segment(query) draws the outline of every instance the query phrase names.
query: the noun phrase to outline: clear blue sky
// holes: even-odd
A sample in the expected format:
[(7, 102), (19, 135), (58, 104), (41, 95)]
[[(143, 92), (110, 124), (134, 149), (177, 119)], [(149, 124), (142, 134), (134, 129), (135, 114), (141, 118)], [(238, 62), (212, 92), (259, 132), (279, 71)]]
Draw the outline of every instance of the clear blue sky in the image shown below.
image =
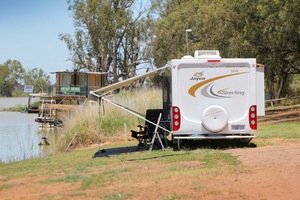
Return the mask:
[(9, 59), (20, 61), (25, 69), (41, 68), (47, 73), (55, 71), (59, 71), (68, 69), (72, 69), (72, 63), (68, 59), (70, 55), (65, 43), (58, 39), (59, 34), (66, 33), (73, 35), (74, 30), (71, 12), (67, 10), (68, 6), (66, 0), (0, 0), (0, 63), (2, 64)]

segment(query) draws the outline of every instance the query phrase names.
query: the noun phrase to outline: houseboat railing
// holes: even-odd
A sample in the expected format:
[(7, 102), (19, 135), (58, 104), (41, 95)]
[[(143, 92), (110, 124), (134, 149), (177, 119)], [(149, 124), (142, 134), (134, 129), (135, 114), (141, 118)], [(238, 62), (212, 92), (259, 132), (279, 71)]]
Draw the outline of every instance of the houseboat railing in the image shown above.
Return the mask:
[(93, 90), (99, 89), (99, 86), (50, 86), (48, 89), (48, 96), (70, 96), (68, 95), (77, 96), (83, 96), (88, 97), (90, 92), (91, 91), (95, 91)]

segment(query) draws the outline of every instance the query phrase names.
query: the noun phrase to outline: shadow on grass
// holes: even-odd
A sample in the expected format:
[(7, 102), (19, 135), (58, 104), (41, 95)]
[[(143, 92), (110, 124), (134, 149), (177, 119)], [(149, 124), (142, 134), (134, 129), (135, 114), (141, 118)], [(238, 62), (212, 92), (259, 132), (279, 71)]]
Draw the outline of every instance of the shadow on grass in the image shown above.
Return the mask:
[(131, 153), (136, 152), (137, 147), (135, 146), (127, 146), (125, 147), (121, 147), (105, 149), (99, 150), (94, 154), (93, 158), (102, 157), (106, 157), (118, 155), (127, 153)]
[[(97, 151), (93, 157), (94, 158), (108, 157), (113, 156), (130, 153), (141, 151), (147, 151), (149, 150), (137, 148), (137, 146), (128, 146), (126, 147), (120, 147), (116, 148), (104, 149)], [(178, 155), (187, 154), (187, 152), (183, 152), (182, 154), (177, 154), (159, 155), (148, 157), (139, 158), (133, 159), (128, 159), (128, 161), (144, 160), (148, 160), (165, 157), (178, 156)], [(154, 148), (153, 151), (161, 150), (162, 149)]]
[[(251, 143), (243, 142), (235, 140), (186, 140), (181, 143), (181, 147), (180, 150), (191, 151), (191, 150), (202, 149), (218, 149), (222, 150), (238, 148), (254, 148), (258, 146), (254, 143)], [(93, 157), (93, 158), (106, 157), (114, 156), (123, 154), (136, 152), (139, 151), (147, 151), (144, 149), (138, 149), (137, 146), (128, 146), (124, 147), (120, 147), (105, 149), (101, 149), (96, 152)], [(145, 160), (150, 159), (154, 159), (159, 157), (174, 156), (177, 154), (173, 155), (165, 155), (155, 156), (147, 158), (142, 158)], [(152, 149), (155, 150), (160, 150), (162, 149), (156, 148)], [(171, 142), (168, 144), (172, 144)]]
[(189, 150), (204, 149), (218, 149), (222, 150), (238, 148), (254, 148), (258, 146), (254, 143), (249, 142), (249, 143), (236, 140), (188, 140), (181, 143), (181, 149)]
[(128, 161), (132, 161), (145, 160), (150, 160), (158, 158), (169, 157), (171, 157), (180, 155), (189, 154), (186, 152), (184, 153), (179, 154), (175, 154), (161, 155), (155, 156), (142, 158), (130, 159), (126, 160)]

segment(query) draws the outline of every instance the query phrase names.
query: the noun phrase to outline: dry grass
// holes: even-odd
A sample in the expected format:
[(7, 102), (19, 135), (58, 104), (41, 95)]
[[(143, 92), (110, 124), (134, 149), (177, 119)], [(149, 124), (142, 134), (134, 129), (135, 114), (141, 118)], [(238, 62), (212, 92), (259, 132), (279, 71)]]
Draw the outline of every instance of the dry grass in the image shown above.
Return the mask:
[[(99, 121), (99, 110), (100, 112), (101, 125), (100, 123), (101, 142), (127, 140), (131, 139), (130, 132), (131, 129), (136, 129), (137, 124), (144, 124), (144, 121), (133, 115), (125, 111), (106, 102), (103, 102), (101, 106), (95, 105), (84, 105), (79, 107), (79, 109), (64, 117), (64, 127), (59, 131), (61, 136), (55, 146), (55, 150), (64, 151), (97, 143), (98, 139)], [(146, 109), (153, 108), (162, 108), (161, 90), (143, 90), (134, 92), (122, 91), (118, 94), (108, 99), (140, 113), (145, 114)]]

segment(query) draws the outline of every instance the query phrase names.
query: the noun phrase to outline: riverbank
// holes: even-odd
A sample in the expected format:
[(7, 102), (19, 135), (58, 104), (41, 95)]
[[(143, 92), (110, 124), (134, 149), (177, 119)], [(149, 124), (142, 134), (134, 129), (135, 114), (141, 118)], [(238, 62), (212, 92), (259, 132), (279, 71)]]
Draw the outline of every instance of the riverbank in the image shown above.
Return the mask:
[(103, 144), (99, 147), (107, 151), (94, 155), (99, 151), (97, 147), (82, 149), (42, 158), (4, 164), (0, 164), (0, 193), (2, 199), (46, 199), (161, 199), (283, 199), (297, 199), (300, 193), (297, 188), (300, 183), (300, 142), (299, 123), (286, 123), (260, 126), (257, 138), (252, 141), (258, 146), (254, 148), (244, 148), (232, 145), (216, 145), (200, 146), (194, 150), (184, 149), (180, 151), (174, 151), (170, 148), (165, 151), (136, 151), (137, 141), (108, 144)]
[[(101, 146), (107, 151), (94, 159), (93, 156), (98, 150), (97, 148), (85, 149), (38, 159), (0, 165), (0, 189), (1, 199), (43, 199), (156, 199), (275, 199), (296, 199), (300, 194), (297, 187), (300, 183), (300, 157), (299, 153), (300, 139), (255, 139), (254, 143), (258, 144), (258, 148), (240, 148), (228, 147), (224, 149), (209, 148), (192, 150), (184, 150), (177, 152), (167, 149), (166, 151), (140, 152), (135, 152), (136, 142), (114, 144)], [(289, 155), (288, 161), (285, 155)]]
[(26, 107), (28, 106), (25, 105), (20, 105), (13, 107), (5, 108), (1, 110), (0, 111), (1, 112), (25, 112), (26, 111)]

